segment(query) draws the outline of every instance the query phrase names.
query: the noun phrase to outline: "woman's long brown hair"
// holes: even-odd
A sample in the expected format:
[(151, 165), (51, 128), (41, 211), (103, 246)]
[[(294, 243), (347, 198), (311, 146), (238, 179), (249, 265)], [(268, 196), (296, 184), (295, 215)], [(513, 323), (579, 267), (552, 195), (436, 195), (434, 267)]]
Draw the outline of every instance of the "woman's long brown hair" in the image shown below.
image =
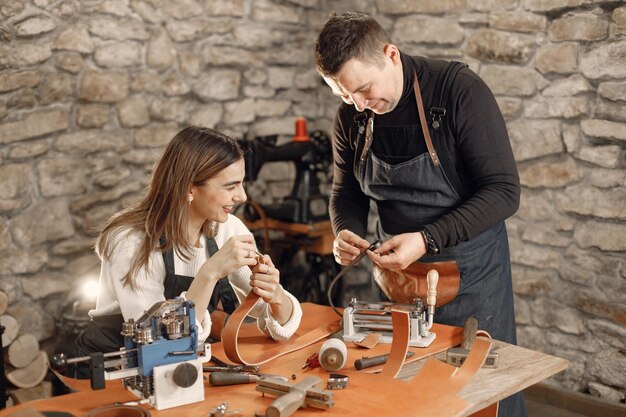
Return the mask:
[[(191, 246), (187, 239), (188, 191), (192, 185), (199, 186), (211, 178), (215, 177), (219, 172), (242, 158), (243, 154), (236, 141), (224, 134), (212, 129), (191, 126), (182, 130), (170, 141), (156, 165), (146, 195), (139, 203), (112, 216), (103, 228), (96, 243), (96, 251), (103, 259), (110, 259), (113, 251), (113, 243), (116, 233), (124, 229), (132, 229), (142, 233), (143, 239), (128, 271), (123, 280), (124, 285), (134, 286), (134, 277), (141, 268), (148, 266), (150, 254), (153, 250), (167, 251), (173, 248), (184, 258), (189, 258)], [(215, 226), (207, 220), (202, 227), (202, 233), (208, 236), (215, 236)], [(165, 245), (160, 244), (161, 236), (165, 237)]]

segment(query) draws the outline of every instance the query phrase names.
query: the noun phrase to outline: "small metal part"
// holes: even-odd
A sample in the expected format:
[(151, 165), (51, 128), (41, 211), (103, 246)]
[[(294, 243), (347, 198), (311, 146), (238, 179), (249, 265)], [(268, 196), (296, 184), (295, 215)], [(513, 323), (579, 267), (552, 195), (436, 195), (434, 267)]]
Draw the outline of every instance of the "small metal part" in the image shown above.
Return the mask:
[(179, 339), (184, 336), (184, 324), (183, 320), (177, 318), (170, 321), (166, 324), (166, 328), (168, 339), (173, 340)]
[(197, 381), (198, 377), (198, 371), (196, 367), (189, 363), (185, 362), (177, 366), (174, 371), (173, 376), (173, 380), (176, 385), (183, 388), (189, 388)]
[(222, 402), (221, 404), (217, 406), (212, 409), (211, 410), (207, 416), (208, 417), (222, 417), (226, 414), (240, 414), (242, 410), (228, 410), (228, 403), (226, 402)]
[(344, 389), (348, 387), (349, 382), (349, 378), (347, 375), (335, 373), (331, 373), (327, 381), (327, 389), (331, 390), (335, 390)]
[(121, 335), (125, 337), (133, 337), (134, 335), (134, 326), (135, 324), (134, 319), (130, 318), (130, 319), (122, 324), (122, 328)]
[(152, 328), (150, 327), (145, 327), (147, 328), (138, 329), (138, 330), (135, 336), (135, 340), (134, 341), (138, 344), (149, 344), (153, 342), (154, 341), (153, 336)]
[(291, 377), (292, 380), (295, 380), (297, 378), (296, 374), (292, 374)]

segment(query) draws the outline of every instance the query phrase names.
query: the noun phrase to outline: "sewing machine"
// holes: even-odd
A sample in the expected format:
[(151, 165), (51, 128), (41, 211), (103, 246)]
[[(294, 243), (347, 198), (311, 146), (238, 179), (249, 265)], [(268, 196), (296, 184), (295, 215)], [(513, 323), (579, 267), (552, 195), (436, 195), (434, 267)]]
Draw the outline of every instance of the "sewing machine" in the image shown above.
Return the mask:
[(430, 270), (427, 275), (428, 290), (427, 295), (427, 304), (426, 309), (421, 299), (416, 298), (413, 304), (401, 304), (386, 302), (371, 303), (359, 301), (353, 297), (348, 307), (344, 308), (343, 319), (343, 341), (360, 342), (370, 333), (381, 333), (380, 338), (377, 342), (390, 344), (392, 340), (392, 321), (391, 314), (392, 310), (399, 310), (408, 311), (410, 315), (409, 340), (409, 346), (420, 347), (426, 347), (432, 344), (436, 337), (435, 333), (429, 331), (432, 326), (436, 300), (436, 289), (439, 276), (436, 270)]
[(124, 346), (120, 351), (105, 353), (94, 353), (89, 356), (69, 359), (56, 354), (51, 363), (55, 369), (62, 370), (68, 363), (89, 362), (91, 367), (91, 389), (104, 389), (104, 380), (121, 379), (123, 386), (140, 398), (140, 403), (147, 402), (158, 410), (165, 409), (204, 400), (204, 389), (202, 363), (207, 362), (211, 359), (210, 345), (205, 345), (204, 356), (199, 356), (198, 345), (198, 332), (195, 323), (195, 308), (193, 302), (177, 298), (156, 303), (136, 321), (131, 319), (123, 323), (121, 331), (124, 338)]
[[(313, 131), (310, 136), (306, 135), (306, 124), (304, 124), (304, 133), (294, 136), (294, 140), (279, 146), (276, 145), (277, 135), (257, 137), (253, 140), (243, 140), (238, 142), (244, 151), (246, 162), (246, 181), (255, 181), (265, 163), (281, 161), (290, 161), (295, 164), (296, 172), (296, 177), (290, 194), (279, 203), (262, 205), (262, 209), (268, 218), (291, 223), (298, 223), (305, 224), (328, 220), (328, 196), (321, 194), (318, 173), (327, 173), (330, 165), (332, 152), (329, 138), (323, 131)], [(259, 219), (259, 214), (247, 205), (244, 215), (247, 221), (252, 222)]]

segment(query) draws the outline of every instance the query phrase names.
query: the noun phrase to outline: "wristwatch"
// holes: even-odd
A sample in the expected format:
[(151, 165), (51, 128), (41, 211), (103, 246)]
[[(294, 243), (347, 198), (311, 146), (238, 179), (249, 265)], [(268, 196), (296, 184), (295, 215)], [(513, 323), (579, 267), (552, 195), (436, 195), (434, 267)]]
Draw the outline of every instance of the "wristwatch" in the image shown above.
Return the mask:
[(435, 241), (431, 234), (425, 229), (420, 229), (419, 231), (422, 236), (424, 240), (426, 249), (426, 253), (429, 255), (436, 255), (439, 253), (439, 249), (436, 242)]
[(343, 374), (331, 373), (327, 381), (327, 389), (332, 390), (344, 389), (348, 387), (349, 377)]

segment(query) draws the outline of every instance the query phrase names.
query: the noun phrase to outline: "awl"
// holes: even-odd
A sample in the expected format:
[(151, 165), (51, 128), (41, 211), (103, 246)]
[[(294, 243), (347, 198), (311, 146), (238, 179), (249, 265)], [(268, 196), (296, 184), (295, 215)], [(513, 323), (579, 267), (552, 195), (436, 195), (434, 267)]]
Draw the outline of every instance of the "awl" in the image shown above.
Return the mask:
[(220, 372), (211, 372), (209, 376), (209, 383), (214, 386), (225, 386), (243, 384), (251, 383), (268, 378), (274, 378), (286, 382), (289, 380), (285, 377), (276, 375), (264, 374), (252, 374), (228, 372), (218, 371)]

